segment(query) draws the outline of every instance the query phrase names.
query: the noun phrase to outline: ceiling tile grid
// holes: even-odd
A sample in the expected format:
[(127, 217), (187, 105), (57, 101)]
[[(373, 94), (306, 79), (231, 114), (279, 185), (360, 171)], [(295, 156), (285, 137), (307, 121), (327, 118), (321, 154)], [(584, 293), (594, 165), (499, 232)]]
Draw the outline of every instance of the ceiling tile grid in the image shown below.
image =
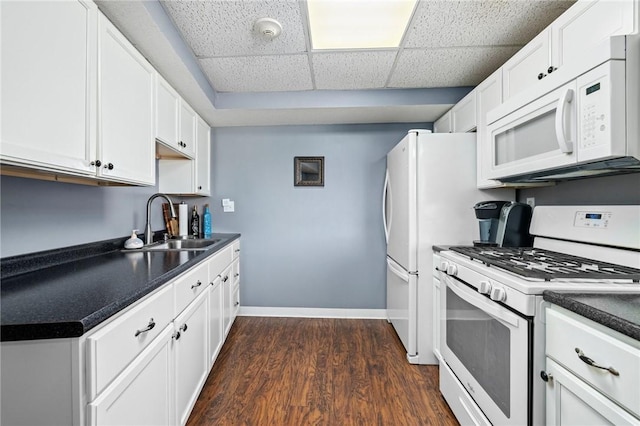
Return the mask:
[[(573, 0), (420, 0), (401, 44), (397, 49), (310, 51), (305, 2), (301, 0), (162, 0), (162, 5), (192, 50), (215, 90), (219, 92), (263, 92), (309, 90), (352, 90), (394, 88), (456, 87), (477, 85), (563, 12), (573, 4)], [(274, 40), (265, 40), (253, 30), (254, 21), (265, 17), (274, 18), (282, 24), (282, 34)]]
[(393, 66), (397, 53), (394, 49), (393, 51), (341, 52), (329, 53), (312, 53), (312, 62), (316, 88), (322, 90), (374, 89), (384, 87)]
[(201, 59), (199, 61), (203, 70), (215, 89), (221, 92), (257, 92), (280, 91), (300, 91), (313, 89), (310, 70), (307, 55), (254, 56), (209, 58)]
[(487, 0), (482, 1), (462, 0), (447, 0), (443, 1), (421, 1), (408, 28), (405, 38), (405, 48), (486, 46), (517, 45), (523, 46), (570, 6), (574, 1), (554, 0)]
[(505, 47), (469, 47), (419, 50), (405, 49), (399, 56), (395, 70), (389, 82), (388, 87), (399, 88), (431, 87), (448, 87), (475, 86), (499, 67), (519, 49), (519, 47), (507, 46)]
[[(166, 0), (161, 3), (182, 34), (184, 39), (198, 58), (220, 56), (235, 56), (265, 54), (300, 53), (307, 51), (300, 5), (295, 0), (275, 0), (267, 1), (245, 0), (240, 1), (232, 0), (196, 1), (190, 0)], [(263, 17), (276, 18), (283, 26), (282, 34), (274, 40), (266, 40), (253, 31), (254, 22)]]

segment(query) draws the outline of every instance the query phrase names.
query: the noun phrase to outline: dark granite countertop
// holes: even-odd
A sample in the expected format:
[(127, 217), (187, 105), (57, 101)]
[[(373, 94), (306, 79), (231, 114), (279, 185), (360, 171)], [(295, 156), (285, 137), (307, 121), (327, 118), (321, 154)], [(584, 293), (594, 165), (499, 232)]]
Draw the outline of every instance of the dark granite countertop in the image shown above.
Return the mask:
[(451, 247), (451, 245), (433, 245), (432, 248), (432, 250), (436, 253), (449, 250), (449, 247)]
[(640, 341), (640, 293), (627, 294), (615, 293), (570, 293), (550, 291), (543, 291), (544, 300), (560, 306), (635, 339)]
[(8, 341), (79, 337), (106, 319), (130, 305), (196, 264), (217, 252), (239, 238), (240, 234), (213, 234), (211, 238), (222, 238), (221, 242), (206, 251), (123, 251), (123, 238), (1, 259), (2, 279), (0, 290), (0, 340)]

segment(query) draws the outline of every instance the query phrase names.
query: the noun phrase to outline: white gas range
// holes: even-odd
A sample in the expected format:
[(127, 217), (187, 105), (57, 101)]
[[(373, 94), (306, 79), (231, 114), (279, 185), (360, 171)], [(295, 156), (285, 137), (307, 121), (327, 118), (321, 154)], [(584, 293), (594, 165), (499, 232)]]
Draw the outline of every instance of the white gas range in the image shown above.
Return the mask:
[(544, 290), (583, 292), (640, 292), (640, 206), (539, 206), (534, 211), (530, 231), (535, 237), (533, 248), (473, 247), (453, 247), (443, 253), (439, 268), (443, 287), (440, 304), (442, 314), (440, 324), (442, 362), (440, 372), (441, 392), (460, 421), (466, 420), (482, 424), (509, 425), (544, 424), (544, 383), (537, 374), (544, 369), (544, 302), (542, 296)]

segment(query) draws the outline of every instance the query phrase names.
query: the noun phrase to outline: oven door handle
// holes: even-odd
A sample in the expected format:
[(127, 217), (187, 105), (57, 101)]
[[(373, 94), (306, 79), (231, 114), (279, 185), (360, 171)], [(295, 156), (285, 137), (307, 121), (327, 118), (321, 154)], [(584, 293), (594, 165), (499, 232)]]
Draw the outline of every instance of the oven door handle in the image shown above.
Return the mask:
[(505, 326), (519, 327), (519, 318), (505, 309), (501, 308), (496, 302), (491, 301), (487, 301), (486, 297), (482, 296), (475, 292), (468, 290), (449, 276), (444, 274), (444, 278), (447, 286), (459, 297), (468, 303), (473, 305), (502, 323), (506, 323)]

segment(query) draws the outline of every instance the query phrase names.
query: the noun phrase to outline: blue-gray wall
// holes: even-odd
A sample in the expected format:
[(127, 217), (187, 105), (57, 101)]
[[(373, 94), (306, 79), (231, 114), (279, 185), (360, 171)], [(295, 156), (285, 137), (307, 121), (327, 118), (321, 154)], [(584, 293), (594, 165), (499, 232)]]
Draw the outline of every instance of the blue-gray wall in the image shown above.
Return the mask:
[[(220, 232), (242, 232), (242, 304), (246, 306), (380, 309), (385, 307), (385, 260), (386, 250), (382, 225), (381, 200), (387, 152), (416, 124), (399, 125), (354, 125), (221, 128), (213, 131), (213, 228)], [(325, 187), (293, 187), (294, 156), (325, 156)], [(235, 201), (235, 213), (222, 213), (220, 198), (229, 198)]]

